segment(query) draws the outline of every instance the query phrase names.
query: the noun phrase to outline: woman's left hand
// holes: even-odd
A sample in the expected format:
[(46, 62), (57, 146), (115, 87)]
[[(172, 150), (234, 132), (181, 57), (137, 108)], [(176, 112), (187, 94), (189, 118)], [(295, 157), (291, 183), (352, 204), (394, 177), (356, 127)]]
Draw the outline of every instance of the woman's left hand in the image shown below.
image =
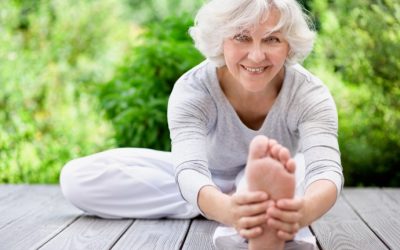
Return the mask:
[(301, 221), (304, 216), (304, 211), (305, 203), (304, 198), (295, 198), (291, 199), (282, 199), (277, 201), (274, 206), (269, 208), (267, 211), (268, 221), (267, 219), (268, 226), (277, 230), (277, 235), (280, 239), (285, 240), (292, 240), (295, 236), (298, 231), (302, 226)]

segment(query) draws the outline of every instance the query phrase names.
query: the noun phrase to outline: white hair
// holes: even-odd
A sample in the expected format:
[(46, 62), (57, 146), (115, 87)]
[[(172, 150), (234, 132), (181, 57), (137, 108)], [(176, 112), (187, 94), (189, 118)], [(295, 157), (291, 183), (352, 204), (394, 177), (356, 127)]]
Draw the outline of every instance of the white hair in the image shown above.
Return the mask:
[(194, 26), (188, 30), (195, 43), (196, 48), (207, 58), (214, 62), (218, 66), (226, 65), (223, 54), (223, 40), (245, 29), (249, 28), (266, 20), (272, 8), (275, 8), (280, 14), (280, 18), (276, 26), (272, 31), (281, 31), (288, 42), (290, 49), (289, 54), (286, 60), (285, 64), (289, 65), (303, 61), (312, 50), (315, 38), (315, 33), (311, 28), (311, 23), (309, 17), (304, 13), (300, 4), (295, 0), (211, 0), (200, 9), (196, 16)]

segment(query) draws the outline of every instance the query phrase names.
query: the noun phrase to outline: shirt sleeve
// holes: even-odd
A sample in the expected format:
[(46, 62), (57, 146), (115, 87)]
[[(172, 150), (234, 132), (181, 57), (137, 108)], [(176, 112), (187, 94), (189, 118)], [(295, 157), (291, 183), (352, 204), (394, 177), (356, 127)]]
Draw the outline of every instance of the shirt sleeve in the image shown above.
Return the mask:
[(168, 124), (170, 132), (172, 150), (173, 164), (175, 168), (175, 178), (182, 196), (185, 200), (195, 207), (201, 213), (202, 213), (198, 205), (198, 194), (201, 188), (208, 185), (217, 186), (212, 182), (211, 174), (208, 168), (208, 164), (206, 146), (206, 138), (211, 122), (210, 117), (214, 117), (216, 112), (211, 98), (205, 91), (192, 88), (183, 82), (178, 82), (175, 86), (169, 99), (168, 110)]
[(333, 99), (328, 89), (323, 85), (316, 84), (306, 89), (306, 93), (303, 92), (302, 104), (300, 105), (298, 130), (300, 139), (300, 147), (303, 152), (306, 166), (305, 175), (305, 189), (312, 183), (318, 180), (324, 179), (332, 181), (335, 185), (337, 189), (337, 198), (343, 187), (344, 180), (342, 170), (338, 140), (338, 120), (336, 107)]

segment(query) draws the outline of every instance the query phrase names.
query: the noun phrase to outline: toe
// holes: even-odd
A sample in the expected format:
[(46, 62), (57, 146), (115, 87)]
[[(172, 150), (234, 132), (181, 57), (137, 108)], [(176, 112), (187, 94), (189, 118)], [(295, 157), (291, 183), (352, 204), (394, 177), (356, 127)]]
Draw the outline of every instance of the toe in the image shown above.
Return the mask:
[(281, 147), (281, 148), (278, 153), (279, 161), (283, 163), (284, 164), (286, 164), (290, 158), (290, 153), (288, 149), (284, 147)]
[(263, 157), (267, 156), (268, 148), (268, 144), (269, 140), (266, 136), (258, 135), (251, 141), (249, 149), (249, 160), (258, 159), (263, 158)]
[(279, 160), (279, 154), (281, 150), (283, 147), (278, 143), (277, 143), (273, 145), (270, 150), (270, 156), (275, 159), (278, 160)]
[(294, 159), (289, 159), (286, 164), (285, 166), (288, 172), (293, 174), (294, 172), (295, 174), (296, 164)]

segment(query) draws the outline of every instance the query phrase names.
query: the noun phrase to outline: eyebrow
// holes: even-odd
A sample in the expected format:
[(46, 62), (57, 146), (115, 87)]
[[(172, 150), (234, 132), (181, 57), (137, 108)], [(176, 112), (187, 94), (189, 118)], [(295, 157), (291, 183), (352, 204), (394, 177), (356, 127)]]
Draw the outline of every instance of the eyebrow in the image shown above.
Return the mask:
[(250, 31), (246, 29), (245, 30), (241, 30), (236, 33), (237, 34), (250, 34)]
[[(273, 31), (268, 31), (263, 34), (263, 36), (274, 34), (278, 34), (277, 33), (281, 34), (282, 32), (280, 30), (277, 30)], [(252, 33), (247, 29), (245, 29), (243, 30), (239, 31), (235, 34), (248, 34)]]
[[(280, 30), (277, 30), (273, 31), (268, 31), (264, 33), (262, 37), (264, 38), (262, 39), (269, 37), (267, 36), (276, 35), (282, 35), (282, 32)], [(242, 30), (237, 32), (234, 36), (241, 35), (251, 35), (251, 34), (250, 30), (246, 29), (244, 29)]]

